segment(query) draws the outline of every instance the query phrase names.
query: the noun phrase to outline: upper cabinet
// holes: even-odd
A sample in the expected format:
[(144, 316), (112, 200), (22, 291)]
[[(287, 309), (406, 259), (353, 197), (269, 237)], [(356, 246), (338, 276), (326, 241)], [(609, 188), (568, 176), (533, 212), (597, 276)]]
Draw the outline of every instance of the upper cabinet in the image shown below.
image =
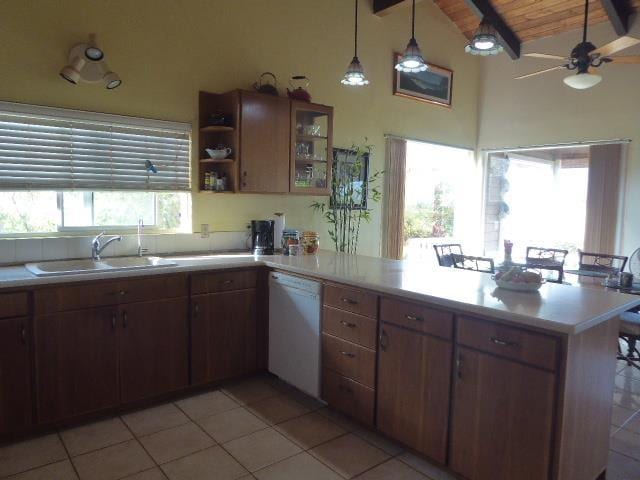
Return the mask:
[[(200, 92), (199, 175), (199, 190), (216, 193), (244, 192), (251, 193), (288, 193), (322, 195), (330, 195), (331, 178), (333, 108), (326, 106), (248, 91), (237, 90), (223, 94)], [(221, 158), (211, 158), (211, 150), (213, 155)]]

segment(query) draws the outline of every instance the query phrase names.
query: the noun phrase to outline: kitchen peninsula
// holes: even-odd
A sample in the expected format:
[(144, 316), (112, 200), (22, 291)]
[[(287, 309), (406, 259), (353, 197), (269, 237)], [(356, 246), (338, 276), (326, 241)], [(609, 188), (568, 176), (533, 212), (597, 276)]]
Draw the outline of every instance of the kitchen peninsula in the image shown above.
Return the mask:
[[(322, 281), (322, 397), (330, 406), (381, 432), (467, 479), (596, 480), (606, 472), (618, 322), (617, 315), (640, 304), (640, 297), (564, 285), (544, 284), (538, 294), (498, 290), (489, 275), (451, 269), (431, 269), (421, 264), (320, 251), (317, 256), (194, 255), (170, 258), (177, 265), (150, 269), (37, 277), (21, 266), (0, 267), (0, 318), (10, 319), (10, 326), (0, 339), (3, 355), (14, 355), (13, 390), (1, 403), (0, 431), (6, 440), (27, 432), (76, 423), (88, 417), (137, 406), (266, 370), (268, 273), (278, 271)], [(72, 387), (79, 380), (85, 386), (80, 393)]]

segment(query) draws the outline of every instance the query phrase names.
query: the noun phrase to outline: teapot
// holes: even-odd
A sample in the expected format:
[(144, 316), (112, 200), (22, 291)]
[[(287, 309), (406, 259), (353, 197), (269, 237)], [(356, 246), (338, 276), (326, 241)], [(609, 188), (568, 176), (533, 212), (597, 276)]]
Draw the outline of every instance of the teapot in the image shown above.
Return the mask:
[[(277, 84), (277, 80), (274, 74), (270, 72), (263, 72), (256, 83), (253, 84), (253, 88), (260, 93), (278, 96)], [(264, 77), (271, 77), (271, 80), (268, 78), (263, 82)]]
[(311, 96), (307, 89), (310, 83), (309, 79), (305, 76), (301, 75), (293, 76), (288, 84), (292, 87), (292, 91), (287, 88), (288, 97), (295, 100), (299, 100), (309, 102), (311, 101)]

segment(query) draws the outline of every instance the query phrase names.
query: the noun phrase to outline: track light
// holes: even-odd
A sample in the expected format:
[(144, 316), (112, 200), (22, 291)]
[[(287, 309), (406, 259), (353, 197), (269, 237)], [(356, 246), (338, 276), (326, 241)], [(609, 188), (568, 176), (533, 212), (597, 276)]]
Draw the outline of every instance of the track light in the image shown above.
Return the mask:
[(73, 47), (69, 53), (69, 64), (62, 68), (59, 75), (64, 79), (73, 84), (77, 84), (81, 81), (89, 83), (102, 83), (109, 90), (113, 90), (121, 85), (122, 81), (118, 75), (109, 69), (104, 58), (105, 56), (103, 50), (96, 45), (95, 39), (95, 35), (91, 34), (88, 43), (78, 44)]

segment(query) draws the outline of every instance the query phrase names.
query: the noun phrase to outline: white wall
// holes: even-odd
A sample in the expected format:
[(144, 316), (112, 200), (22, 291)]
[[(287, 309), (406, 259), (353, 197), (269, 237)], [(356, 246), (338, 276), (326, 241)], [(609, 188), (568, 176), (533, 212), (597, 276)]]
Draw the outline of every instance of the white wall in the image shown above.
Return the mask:
[[(632, 139), (628, 154), (628, 164), (621, 236), (623, 253), (629, 254), (640, 245), (640, 148), (640, 65), (606, 65), (599, 69), (604, 78), (602, 83), (587, 91), (572, 90), (561, 81), (568, 72), (558, 71), (527, 79), (515, 80), (516, 76), (557, 65), (552, 61), (524, 57), (515, 63), (505, 54), (482, 60), (478, 148), (510, 147), (620, 138)], [(524, 53), (533, 52), (567, 55), (581, 39), (581, 31), (574, 31), (550, 38), (524, 44)], [(598, 47), (617, 37), (608, 23), (595, 26), (590, 30), (589, 39)], [(640, 47), (634, 47), (620, 53), (624, 55), (640, 55)], [(640, 38), (640, 18), (635, 24), (630, 35)]]

